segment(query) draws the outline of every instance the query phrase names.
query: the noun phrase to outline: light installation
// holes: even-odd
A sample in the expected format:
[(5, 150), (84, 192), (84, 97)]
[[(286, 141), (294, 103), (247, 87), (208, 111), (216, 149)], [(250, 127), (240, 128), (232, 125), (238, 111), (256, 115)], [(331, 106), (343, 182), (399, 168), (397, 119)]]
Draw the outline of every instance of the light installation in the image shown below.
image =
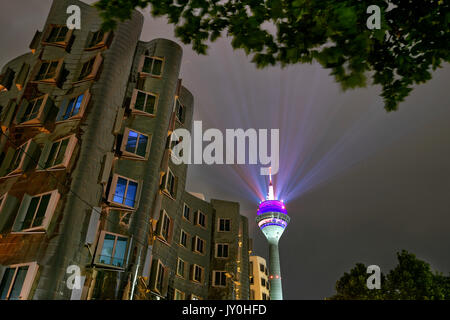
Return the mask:
[(280, 266), (279, 250), (278, 246), (279, 240), (290, 221), (284, 202), (275, 199), (271, 175), (270, 173), (269, 191), (265, 201), (260, 203), (257, 213), (256, 222), (266, 238), (269, 244), (269, 270), (270, 292), (270, 300), (283, 300), (282, 287), (282, 282)]

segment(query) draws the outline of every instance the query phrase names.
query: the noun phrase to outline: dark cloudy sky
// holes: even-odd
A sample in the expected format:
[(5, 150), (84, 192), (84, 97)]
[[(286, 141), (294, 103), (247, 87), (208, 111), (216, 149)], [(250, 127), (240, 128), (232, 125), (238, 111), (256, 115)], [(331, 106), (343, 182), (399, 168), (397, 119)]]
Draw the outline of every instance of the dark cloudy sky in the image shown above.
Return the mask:
[[(281, 240), (281, 259), (285, 299), (322, 299), (333, 294), (335, 281), (357, 262), (379, 265), (385, 273), (396, 263), (395, 252), (405, 248), (428, 262), (437, 270), (448, 274), (450, 270), (450, 112), (449, 104), (450, 69), (448, 65), (434, 73), (433, 80), (416, 88), (397, 113), (384, 112), (378, 86), (343, 93), (324, 69), (315, 64), (294, 66), (283, 70), (277, 67), (257, 71), (243, 52), (233, 52), (228, 39), (222, 39), (211, 45), (207, 56), (198, 56), (185, 45), (181, 76), (184, 84), (195, 95), (195, 119), (203, 121), (204, 128), (231, 128), (280, 129), (281, 167), (276, 179), (276, 188), (287, 201), (287, 207), (292, 220)], [(219, 198), (241, 202), (241, 210), (249, 219), (255, 254), (267, 256), (267, 246), (254, 222), (258, 196), (251, 189), (264, 192), (265, 186), (255, 167), (203, 166), (189, 166), (188, 191), (203, 192), (208, 198)], [(35, 31), (42, 28), (52, 0), (3, 0), (0, 15), (0, 65), (25, 52)], [(163, 37), (175, 40), (172, 27), (163, 19), (154, 19), (147, 15), (141, 40)]]

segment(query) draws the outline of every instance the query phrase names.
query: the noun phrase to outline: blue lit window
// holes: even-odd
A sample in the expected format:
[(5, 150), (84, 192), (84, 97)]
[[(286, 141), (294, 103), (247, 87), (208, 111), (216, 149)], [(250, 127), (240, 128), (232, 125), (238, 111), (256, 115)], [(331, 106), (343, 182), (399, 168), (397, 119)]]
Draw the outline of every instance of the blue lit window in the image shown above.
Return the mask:
[(84, 94), (82, 94), (78, 96), (71, 99), (70, 100), (67, 107), (66, 111), (63, 117), (63, 120), (66, 120), (75, 116), (79, 114), (84, 96)]
[(124, 267), (126, 255), (127, 247), (127, 243), (128, 239), (122, 236), (108, 233), (105, 233), (104, 236), (100, 255), (98, 261), (102, 264), (104, 264), (122, 268)]
[(128, 207), (135, 207), (135, 204), (137, 195), (138, 183), (127, 179), (122, 177), (118, 177), (112, 201), (116, 203), (124, 205)]
[(141, 157), (146, 157), (147, 150), (149, 139), (149, 137), (145, 135), (132, 130), (129, 130), (127, 138), (125, 147), (125, 151), (130, 153), (135, 154)]

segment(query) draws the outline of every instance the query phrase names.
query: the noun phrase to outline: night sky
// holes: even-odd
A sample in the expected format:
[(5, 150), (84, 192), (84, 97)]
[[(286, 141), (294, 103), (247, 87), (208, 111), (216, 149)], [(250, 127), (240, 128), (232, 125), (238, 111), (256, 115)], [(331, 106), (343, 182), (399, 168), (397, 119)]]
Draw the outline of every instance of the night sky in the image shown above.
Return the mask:
[[(396, 113), (385, 113), (379, 86), (342, 92), (329, 73), (318, 65), (298, 65), (284, 69), (274, 67), (258, 71), (243, 52), (232, 50), (229, 39), (224, 38), (211, 45), (207, 56), (199, 56), (185, 45), (181, 75), (184, 84), (195, 96), (195, 120), (202, 120), (204, 128), (280, 129), (280, 172), (274, 178), (277, 193), (286, 200), (291, 222), (280, 242), (284, 299), (321, 299), (333, 295), (336, 280), (357, 262), (379, 265), (384, 273), (396, 264), (396, 252), (404, 248), (430, 263), (434, 269), (448, 274), (450, 270), (450, 161), (450, 110), (449, 105), (450, 69), (448, 65), (434, 73), (431, 81), (416, 88)], [(254, 254), (268, 256), (268, 246), (254, 222), (258, 201), (266, 190), (265, 179), (258, 175), (258, 166), (222, 166), (190, 165), (188, 177), (188, 191), (204, 193), (207, 199), (216, 198), (241, 202), (241, 213), (249, 218), (250, 234), (254, 241)], [(36, 30), (42, 30), (52, 0), (4, 0), (0, 14), (0, 65), (25, 52)], [(163, 19), (155, 19), (147, 14), (141, 41), (162, 37), (174, 40), (173, 27)]]

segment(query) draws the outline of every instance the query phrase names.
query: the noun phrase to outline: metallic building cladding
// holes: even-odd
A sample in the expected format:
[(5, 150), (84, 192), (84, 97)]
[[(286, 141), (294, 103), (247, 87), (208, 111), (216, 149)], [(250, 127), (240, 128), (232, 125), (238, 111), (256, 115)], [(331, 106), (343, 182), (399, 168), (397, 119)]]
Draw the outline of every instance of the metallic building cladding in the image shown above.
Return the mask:
[[(30, 70), (21, 88), (15, 85), (7, 91), (0, 92), (1, 120), (2, 132), (11, 135), (14, 144), (3, 135), (0, 139), (1, 162), (9, 149), (31, 139), (38, 152), (57, 139), (74, 134), (76, 143), (66, 167), (49, 172), (29, 167), (26, 173), (0, 178), (0, 198), (7, 193), (19, 203), (25, 194), (35, 195), (57, 189), (60, 196), (48, 227), (43, 233), (12, 233), (16, 212), (0, 215), (0, 269), (11, 265), (34, 262), (39, 266), (26, 299), (70, 299), (74, 294), (67, 286), (67, 266), (78, 265), (85, 280), (80, 299), (129, 299), (133, 274), (139, 275), (134, 298), (145, 299), (174, 299), (177, 290), (185, 293), (185, 298), (221, 299), (233, 297), (248, 300), (249, 292), (248, 263), (250, 250), (247, 219), (239, 214), (239, 204), (220, 200), (204, 201), (185, 191), (187, 165), (176, 166), (166, 158), (169, 153), (167, 142), (171, 129), (182, 127), (191, 130), (193, 117), (194, 97), (179, 81), (182, 53), (180, 46), (166, 39), (156, 39), (149, 42), (139, 41), (143, 25), (143, 16), (135, 10), (131, 20), (118, 24), (112, 35), (112, 42), (107, 46), (93, 50), (85, 50), (88, 37), (100, 28), (101, 20), (96, 9), (78, 0), (54, 0), (41, 34), (37, 34), (41, 41), (33, 41), (33, 53), (28, 53), (14, 59), (2, 68), (2, 74), (10, 67), (17, 75), (24, 65), (29, 65)], [(47, 120), (40, 127), (18, 127), (15, 122), (17, 106), (30, 87), (49, 95), (53, 103)], [(63, 48), (41, 43), (43, 35), (52, 25), (64, 25), (67, 19), (66, 8), (74, 4), (80, 6), (82, 13), (82, 30), (74, 30), (70, 46)], [(101, 234), (105, 231), (127, 238), (127, 253), (123, 260), (124, 268), (111, 268), (97, 263)], [(139, 187), (134, 209), (124, 208), (111, 202), (113, 179), (117, 175), (137, 181)], [(40, 60), (63, 59), (65, 79), (60, 85), (30, 83), (39, 68)], [(126, 131), (133, 130), (151, 136), (147, 159), (137, 159), (123, 155), (121, 147)], [(91, 95), (81, 119), (56, 122), (61, 106), (67, 98), (87, 92)], [(136, 89), (157, 94), (158, 98), (155, 115), (150, 116), (129, 110)], [(157, 77), (141, 75), (139, 70), (143, 55), (161, 57), (164, 61), (163, 73)], [(203, 283), (196, 283), (187, 276), (183, 278), (176, 275), (178, 257), (190, 264), (204, 267)], [(96, 56), (103, 58), (94, 80), (79, 82), (77, 78), (85, 61)], [(226, 262), (232, 266), (233, 282), (229, 281), (226, 287), (214, 287), (212, 281), (212, 269), (223, 268)], [(190, 241), (187, 248), (180, 246), (179, 240), (182, 228), (191, 237), (198, 236), (205, 241), (206, 249), (202, 255), (192, 251)], [(167, 273), (163, 295), (153, 289), (155, 260), (162, 263)], [(162, 191), (161, 184), (164, 172), (168, 167), (176, 177), (178, 186), (173, 198)], [(170, 241), (162, 241), (155, 232), (164, 210), (172, 221)], [(228, 261), (215, 257), (215, 243), (226, 242), (231, 246)], [(185, 107), (184, 121), (178, 121), (171, 127), (176, 97)], [(232, 230), (228, 233), (217, 233), (217, 219), (225, 216), (231, 220)], [(206, 224), (204, 228), (194, 224), (194, 211), (206, 214)], [(93, 206), (99, 210), (98, 226), (92, 230)], [(183, 218), (184, 203), (192, 209), (191, 220)], [(95, 241), (86, 243), (88, 232), (94, 233)], [(139, 291), (145, 285), (149, 290)]]

